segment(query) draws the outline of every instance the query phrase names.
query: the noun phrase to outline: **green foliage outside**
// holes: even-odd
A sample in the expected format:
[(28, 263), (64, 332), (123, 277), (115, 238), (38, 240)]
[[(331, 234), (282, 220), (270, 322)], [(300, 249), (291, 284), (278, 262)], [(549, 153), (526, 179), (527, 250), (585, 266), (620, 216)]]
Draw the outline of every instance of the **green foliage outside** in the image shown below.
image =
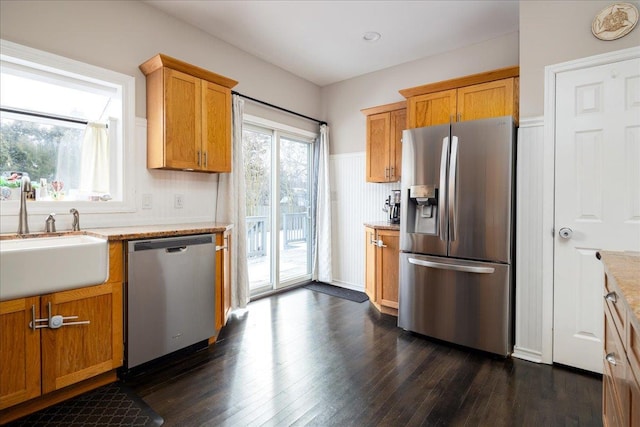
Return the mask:
[(62, 143), (70, 138), (77, 138), (77, 135), (81, 130), (52, 125), (39, 124), (35, 122), (6, 119), (1, 119), (0, 124), (0, 172), (3, 176), (0, 180), (0, 185), (10, 187), (20, 185), (7, 180), (11, 172), (19, 172), (28, 174), (32, 182), (37, 183), (40, 178), (46, 178), (48, 182), (58, 178), (56, 169), (58, 161), (58, 152)]

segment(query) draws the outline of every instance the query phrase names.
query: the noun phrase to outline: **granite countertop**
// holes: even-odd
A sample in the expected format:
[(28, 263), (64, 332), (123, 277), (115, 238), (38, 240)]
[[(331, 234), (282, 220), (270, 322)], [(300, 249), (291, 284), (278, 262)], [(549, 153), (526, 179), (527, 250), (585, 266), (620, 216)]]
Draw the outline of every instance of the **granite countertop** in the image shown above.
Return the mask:
[(392, 230), (399, 231), (400, 229), (400, 224), (393, 224), (388, 221), (376, 221), (372, 222), (366, 222), (363, 224), (367, 227), (370, 227), (375, 229)]
[(623, 252), (601, 251), (597, 253), (603, 263), (606, 273), (615, 280), (618, 287), (622, 293), (629, 307), (636, 317), (636, 322), (640, 322), (640, 253), (636, 252)]
[(0, 240), (8, 239), (38, 237), (50, 237), (59, 235), (82, 234), (105, 238), (110, 241), (164, 237), (212, 233), (221, 233), (233, 228), (232, 224), (212, 222), (202, 222), (198, 223), (170, 224), (129, 226), (121, 227), (92, 228), (84, 229), (78, 232), (68, 231), (64, 231), (53, 233), (45, 233), (43, 232), (31, 233), (25, 236), (19, 236), (16, 234), (6, 234), (0, 235)]

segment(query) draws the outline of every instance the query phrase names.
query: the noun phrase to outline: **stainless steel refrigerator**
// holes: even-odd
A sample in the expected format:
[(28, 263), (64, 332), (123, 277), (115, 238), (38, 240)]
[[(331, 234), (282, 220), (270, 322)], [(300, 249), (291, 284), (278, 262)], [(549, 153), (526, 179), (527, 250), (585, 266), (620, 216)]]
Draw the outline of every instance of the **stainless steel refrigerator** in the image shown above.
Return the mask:
[(399, 300), (398, 324), (401, 328), (446, 341), (506, 356), (512, 352), (514, 249), (515, 163), (515, 128), (511, 116), (405, 130), (403, 135), (401, 197)]

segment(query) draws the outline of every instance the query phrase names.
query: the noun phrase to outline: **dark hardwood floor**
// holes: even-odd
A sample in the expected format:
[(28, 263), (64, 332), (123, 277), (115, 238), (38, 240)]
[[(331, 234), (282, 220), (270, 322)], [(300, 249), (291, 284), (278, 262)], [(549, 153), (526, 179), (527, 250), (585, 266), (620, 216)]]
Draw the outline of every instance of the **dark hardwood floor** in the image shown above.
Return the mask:
[(165, 426), (377, 426), (601, 426), (601, 377), (554, 366), (541, 365), (516, 359), (504, 359), (431, 340), (397, 329), (395, 317), (380, 315), (367, 302), (357, 303), (301, 288), (253, 302), (242, 316), (231, 318), (214, 346), (191, 355), (170, 361), (160, 369), (134, 377), (126, 382), (165, 419)]

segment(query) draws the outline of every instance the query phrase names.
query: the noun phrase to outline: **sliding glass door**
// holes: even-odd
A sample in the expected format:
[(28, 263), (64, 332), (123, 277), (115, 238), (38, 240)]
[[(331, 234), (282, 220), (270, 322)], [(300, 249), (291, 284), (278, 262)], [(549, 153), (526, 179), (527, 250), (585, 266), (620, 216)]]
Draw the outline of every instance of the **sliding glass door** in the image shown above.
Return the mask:
[(245, 166), (248, 263), (251, 295), (257, 295), (309, 280), (311, 276), (311, 180), (312, 138), (300, 136), (269, 127), (245, 123), (243, 133), (243, 150)]

